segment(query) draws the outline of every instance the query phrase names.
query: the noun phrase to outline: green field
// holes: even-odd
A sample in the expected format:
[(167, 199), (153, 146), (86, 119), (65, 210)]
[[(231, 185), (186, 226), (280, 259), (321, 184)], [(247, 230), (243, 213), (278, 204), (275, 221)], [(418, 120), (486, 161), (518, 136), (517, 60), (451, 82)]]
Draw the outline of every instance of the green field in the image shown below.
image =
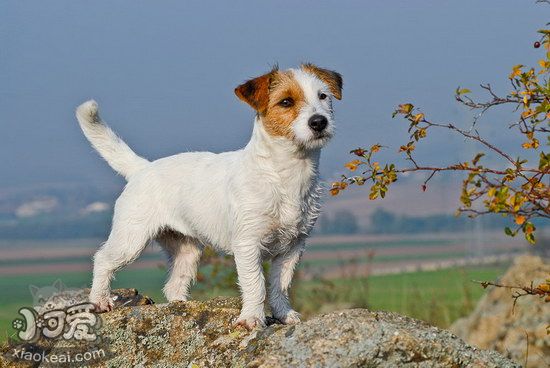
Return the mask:
[(392, 311), (426, 321), (440, 327), (447, 327), (458, 318), (468, 315), (485, 292), (483, 288), (471, 280), (494, 280), (505, 272), (506, 266), (478, 266), (476, 267), (457, 268), (434, 271), (423, 271), (391, 275), (371, 276), (367, 279), (345, 279), (301, 282), (297, 282), (297, 288), (294, 293), (296, 305), (306, 316), (321, 312), (344, 308), (357, 307), (364, 307), (373, 310)]
[[(356, 307), (367, 307), (371, 309), (393, 311), (421, 319), (445, 328), (456, 319), (469, 313), (485, 291), (471, 280), (493, 280), (505, 271), (505, 266), (480, 266), (425, 272), (406, 273), (395, 275), (371, 276), (367, 279), (314, 280), (308, 281), (297, 279), (292, 294), (295, 307), (307, 318), (317, 313), (326, 312), (337, 309)], [(1, 340), (5, 340), (12, 332), (11, 321), (18, 317), (18, 308), (32, 305), (32, 299), (28, 285), (35, 285), (39, 287), (50, 286), (59, 278), (68, 287), (84, 287), (90, 284), (91, 274), (79, 272), (54, 275), (5, 276), (0, 279), (0, 288), (2, 292), (0, 303), (0, 322)], [(150, 296), (157, 302), (165, 302), (161, 290), (165, 277), (165, 270), (159, 269), (125, 270), (118, 273), (117, 278), (113, 283), (113, 288), (123, 287), (127, 288), (136, 287), (143, 294)], [(199, 299), (209, 298), (216, 295), (238, 295), (237, 288), (222, 287), (206, 289), (199, 283), (192, 291), (193, 297)]]
[[(467, 256), (469, 252), (463, 251), (457, 251), (453, 252), (442, 252), (433, 254), (425, 253), (410, 255), (402, 255), (380, 256), (374, 255), (373, 260), (377, 263), (392, 262), (396, 261), (415, 260), (434, 260), (459, 259)], [(301, 261), (301, 266), (314, 267), (320, 267), (341, 266), (350, 263), (350, 260), (341, 259), (336, 256), (334, 258), (326, 259), (305, 259)], [(366, 264), (371, 261), (369, 256), (365, 255), (366, 256), (358, 256), (353, 258), (353, 263), (358, 264)]]

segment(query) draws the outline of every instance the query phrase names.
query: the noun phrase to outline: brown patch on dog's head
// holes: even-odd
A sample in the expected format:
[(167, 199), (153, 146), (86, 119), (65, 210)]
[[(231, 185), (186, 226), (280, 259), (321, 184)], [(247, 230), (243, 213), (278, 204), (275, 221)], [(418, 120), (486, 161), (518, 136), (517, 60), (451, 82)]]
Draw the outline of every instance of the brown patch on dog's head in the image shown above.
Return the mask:
[(312, 73), (325, 83), (329, 88), (331, 92), (336, 99), (341, 100), (342, 96), (342, 92), (343, 82), (342, 76), (338, 73), (334, 71), (318, 67), (310, 63), (306, 63), (301, 65), (302, 69), (307, 72)]
[(266, 130), (271, 136), (293, 138), (292, 128), (292, 124), (298, 116), (302, 107), (305, 103), (305, 96), (303, 91), (291, 72), (278, 72), (272, 82), (270, 89), (268, 106), (262, 120)]
[(275, 69), (264, 75), (251, 80), (237, 87), (235, 90), (236, 95), (255, 109), (261, 118), (264, 127), (268, 134), (275, 137), (284, 137), (293, 139), (292, 124), (298, 116), (301, 109), (305, 102), (305, 96), (299, 84), (294, 78), (292, 73), (288, 71), (280, 71)]

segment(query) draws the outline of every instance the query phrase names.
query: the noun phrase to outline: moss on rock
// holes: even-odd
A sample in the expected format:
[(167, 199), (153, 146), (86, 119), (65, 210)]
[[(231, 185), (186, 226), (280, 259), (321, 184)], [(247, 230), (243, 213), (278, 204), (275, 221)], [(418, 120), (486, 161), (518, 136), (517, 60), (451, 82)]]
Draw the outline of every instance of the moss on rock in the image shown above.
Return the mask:
[[(477, 350), (450, 333), (395, 313), (373, 312), (363, 309), (348, 310), (321, 315), (295, 326), (285, 326), (274, 324), (262, 330), (249, 331), (233, 326), (232, 322), (239, 314), (240, 303), (238, 298), (216, 298), (205, 302), (193, 301), (164, 304), (140, 304), (115, 308), (112, 312), (101, 314), (102, 325), (98, 332), (102, 342), (97, 344), (107, 350), (106, 358), (87, 362), (90, 367), (116, 367), (139, 366), (170, 367), (364, 367), (518, 367), (496, 352)], [(64, 345), (59, 341), (50, 348), (49, 355), (64, 351)], [(9, 363), (5, 360), (0, 360), (0, 365)]]

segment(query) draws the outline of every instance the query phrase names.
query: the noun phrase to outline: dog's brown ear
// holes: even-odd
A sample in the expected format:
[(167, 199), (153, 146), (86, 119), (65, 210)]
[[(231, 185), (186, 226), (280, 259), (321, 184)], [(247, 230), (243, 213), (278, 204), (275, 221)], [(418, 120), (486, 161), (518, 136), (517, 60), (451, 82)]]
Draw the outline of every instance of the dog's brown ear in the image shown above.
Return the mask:
[(336, 99), (341, 100), (342, 96), (343, 81), (342, 76), (338, 73), (334, 71), (318, 67), (310, 63), (302, 64), (302, 69), (315, 75), (325, 83), (329, 88), (331, 92)]
[(234, 90), (237, 97), (248, 104), (258, 112), (263, 113), (267, 108), (269, 100), (269, 88), (273, 77), (277, 69), (273, 69), (272, 71), (259, 77), (252, 79), (240, 85)]

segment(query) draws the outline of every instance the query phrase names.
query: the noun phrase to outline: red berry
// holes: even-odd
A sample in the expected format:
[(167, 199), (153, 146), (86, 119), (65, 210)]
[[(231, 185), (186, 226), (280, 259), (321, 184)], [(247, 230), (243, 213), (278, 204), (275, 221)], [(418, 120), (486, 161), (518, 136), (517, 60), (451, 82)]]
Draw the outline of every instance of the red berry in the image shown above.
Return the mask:
[(539, 41), (536, 41), (534, 44), (534, 48), (539, 48), (541, 45)]

